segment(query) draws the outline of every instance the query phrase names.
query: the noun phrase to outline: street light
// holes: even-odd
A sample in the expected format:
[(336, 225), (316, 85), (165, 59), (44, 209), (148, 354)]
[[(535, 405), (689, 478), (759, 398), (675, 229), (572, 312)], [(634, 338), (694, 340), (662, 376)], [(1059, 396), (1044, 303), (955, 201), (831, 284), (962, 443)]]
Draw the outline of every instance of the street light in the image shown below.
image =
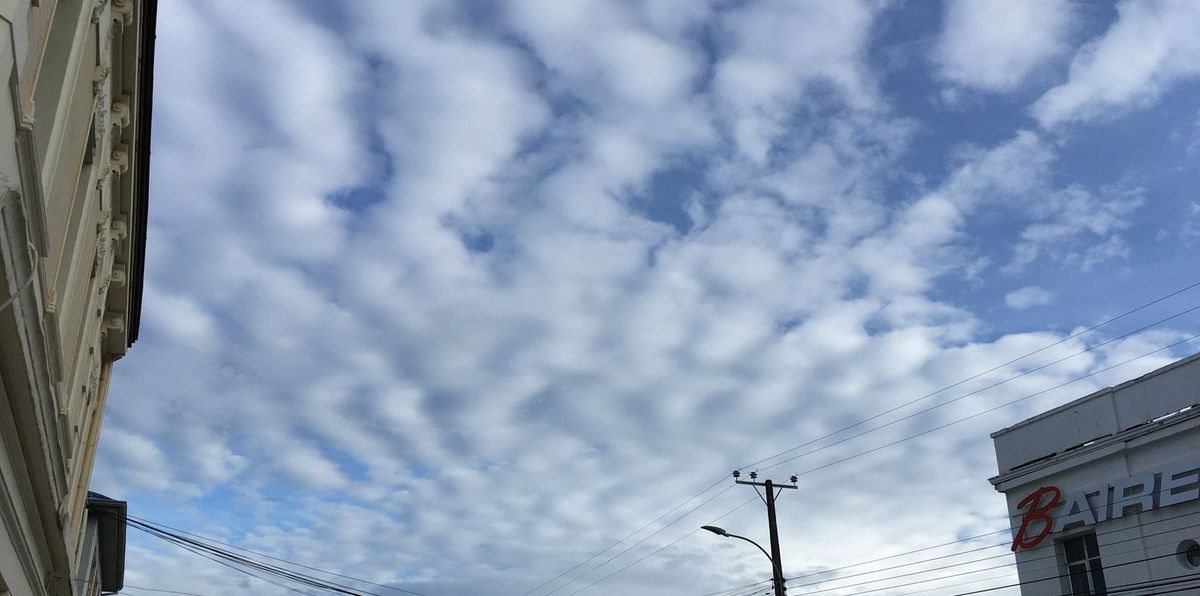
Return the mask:
[(775, 592), (777, 596), (783, 596), (785, 589), (783, 585), (774, 578), (782, 577), (781, 569), (778, 564), (768, 551), (756, 542), (746, 537), (730, 533), (722, 528), (716, 526), (706, 525), (700, 528), (724, 537), (736, 538), (750, 543), (757, 547), (768, 559), (771, 562), (773, 570), (773, 583), (775, 583)]

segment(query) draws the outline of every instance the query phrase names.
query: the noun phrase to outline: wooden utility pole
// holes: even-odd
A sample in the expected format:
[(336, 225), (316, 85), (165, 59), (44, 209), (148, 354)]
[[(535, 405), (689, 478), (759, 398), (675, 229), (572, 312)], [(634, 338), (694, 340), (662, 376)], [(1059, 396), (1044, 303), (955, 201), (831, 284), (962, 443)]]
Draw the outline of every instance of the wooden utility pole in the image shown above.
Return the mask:
[(733, 475), (737, 484), (744, 484), (754, 486), (757, 493), (759, 486), (764, 487), (765, 497), (762, 491), (758, 493), (765, 503), (767, 508), (771, 551), (770, 556), (773, 566), (773, 580), (775, 596), (784, 596), (786, 591), (783, 575), (775, 507), (776, 497), (785, 489), (796, 489), (796, 476), (790, 477), (792, 485), (776, 485), (769, 478), (763, 482), (757, 482), (757, 472), (750, 472), (750, 481), (743, 481), (739, 479), (740, 471), (734, 471)]

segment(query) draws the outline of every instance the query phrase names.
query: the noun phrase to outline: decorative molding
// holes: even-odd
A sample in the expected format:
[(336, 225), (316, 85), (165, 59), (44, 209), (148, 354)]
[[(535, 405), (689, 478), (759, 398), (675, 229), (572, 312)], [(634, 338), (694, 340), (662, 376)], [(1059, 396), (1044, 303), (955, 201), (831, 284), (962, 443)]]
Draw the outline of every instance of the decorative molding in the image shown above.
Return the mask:
[[(95, 126), (103, 132), (102, 123), (107, 116), (110, 108), (110, 104), (107, 91), (108, 87), (107, 83), (113, 70), (107, 60), (96, 67), (93, 77), (92, 84), (92, 89), (94, 97), (94, 101), (93, 112), (95, 116)], [(97, 142), (99, 142), (100, 135), (97, 135)]]
[[(52, 333), (48, 333), (48, 322), (44, 316), (44, 288), (38, 282), (32, 291), (22, 292), (10, 307), (4, 311), (5, 339), (5, 359), (14, 378), (4, 380), (7, 387), (21, 387), (22, 394), (7, 400), (21, 441), (30, 448), (21, 458), (28, 471), (29, 490), (34, 507), (30, 509), (32, 532), (38, 538), (44, 557), (43, 576), (33, 581), (43, 581), (48, 570), (68, 568), (70, 555), (64, 545), (54, 539), (61, 531), (51, 505), (61, 502), (67, 491), (66, 466), (61, 422), (57, 410), (62, 401), (57, 390), (53, 365)], [(24, 247), (30, 245), (27, 202), (15, 195), (0, 212), (0, 240), (3, 244), (4, 267), (20, 280), (27, 275), (38, 275), (39, 263), (26, 261)]]
[(112, 0), (112, 12), (114, 20), (119, 20), (123, 26), (130, 26), (133, 22), (133, 6), (131, 0)]
[(46, 290), (46, 299), (44, 309), (47, 313), (57, 313), (57, 293), (56, 288), (52, 287)]
[(103, 191), (105, 186), (110, 183), (112, 178), (117, 174), (108, 164), (100, 164), (97, 171), (95, 187), (97, 191)]
[(101, 214), (99, 219), (96, 224), (96, 231), (100, 233), (104, 232), (111, 228), (113, 221), (111, 209), (106, 209)]
[(122, 333), (126, 329), (124, 313), (120, 313), (112, 311), (107, 311), (104, 316), (104, 320), (102, 334), (106, 335), (110, 332), (115, 332)]
[(102, 18), (102, 14), (108, 3), (108, 0), (95, 0), (90, 19), (90, 23), (98, 24)]
[(125, 240), (128, 235), (128, 226), (124, 217), (117, 217), (112, 220), (110, 226), (112, 233), (116, 236), (117, 240)]
[(123, 174), (129, 170), (129, 164), (128, 153), (124, 149), (125, 145), (121, 145), (122, 148), (112, 149), (110, 160), (110, 168), (114, 173)]
[(124, 265), (114, 264), (113, 269), (109, 276), (109, 281), (113, 284), (120, 286), (126, 286), (128, 282), (126, 267)]
[(126, 128), (129, 124), (131, 120), (131, 111), (125, 95), (111, 103), (111, 112), (112, 116), (111, 125), (118, 128)]
[[(108, 260), (111, 241), (111, 233), (112, 227), (111, 214), (111, 210), (105, 210), (96, 226), (96, 249), (93, 270), (96, 276), (104, 282), (106, 282), (108, 276), (105, 271)], [(106, 283), (102, 283), (103, 290), (106, 291)]]
[(86, 403), (91, 404), (96, 397), (100, 379), (101, 363), (93, 356), (90, 360), (92, 364), (88, 379), (86, 397)]
[(112, 71), (111, 65), (106, 61), (105, 61), (95, 67), (93, 78), (93, 93), (100, 94), (103, 83), (107, 81)]

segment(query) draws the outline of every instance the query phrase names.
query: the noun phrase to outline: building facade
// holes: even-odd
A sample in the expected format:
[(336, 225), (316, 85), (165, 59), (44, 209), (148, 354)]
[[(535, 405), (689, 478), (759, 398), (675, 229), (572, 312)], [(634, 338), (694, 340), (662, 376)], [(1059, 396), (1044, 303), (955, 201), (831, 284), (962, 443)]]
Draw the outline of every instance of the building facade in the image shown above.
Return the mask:
[(1200, 593), (1200, 357), (1200, 353), (1122, 384), (1089, 395), (992, 434), (1000, 475), (990, 479), (995, 489), (1005, 494), (1012, 523), (1014, 551), (1022, 593), (1026, 596), (1177, 593)]
[[(0, 0), (0, 66), (5, 84), (0, 101), (0, 595), (81, 595), (119, 590), (123, 567), (124, 509), (119, 503), (87, 492), (112, 366), (137, 338), (145, 242), (155, 5), (152, 0)], [(122, 520), (119, 534), (113, 529), (114, 519)]]

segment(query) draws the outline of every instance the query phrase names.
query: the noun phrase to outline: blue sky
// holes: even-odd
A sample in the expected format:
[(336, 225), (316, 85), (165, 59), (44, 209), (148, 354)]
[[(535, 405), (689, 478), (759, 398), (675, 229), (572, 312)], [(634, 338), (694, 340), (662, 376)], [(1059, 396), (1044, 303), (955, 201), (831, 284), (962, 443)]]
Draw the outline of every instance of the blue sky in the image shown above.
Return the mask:
[[(94, 480), (96, 490), (129, 501), (133, 514), (323, 568), (427, 593), (519, 595), (615, 542), (745, 463), (787, 449), (1004, 363), (1197, 280), (1194, 251), (1200, 240), (1200, 6), (1193, 2), (675, 2), (162, 1), (157, 49), (151, 210), (142, 339), (115, 371)], [(1193, 341), (924, 437), (809, 474), (779, 506), (789, 575), (1003, 528), (1004, 504), (986, 481), (996, 470), (988, 431), (1196, 351)], [(990, 390), (770, 470), (780, 476), (808, 470), (1154, 351), (1196, 333), (1195, 315), (1121, 337), (1197, 304), (1194, 290), (961, 386), (962, 394), (1103, 343), (1100, 347)], [(552, 592), (573, 574), (533, 593), (699, 594), (764, 579), (760, 553), (691, 532), (753, 496), (731, 489), (591, 574)], [(197, 592), (273, 594), (275, 588), (131, 535), (129, 584)], [(729, 530), (763, 538), (762, 511), (747, 506), (720, 520)], [(662, 547), (661, 551), (593, 586), (594, 581)]]

